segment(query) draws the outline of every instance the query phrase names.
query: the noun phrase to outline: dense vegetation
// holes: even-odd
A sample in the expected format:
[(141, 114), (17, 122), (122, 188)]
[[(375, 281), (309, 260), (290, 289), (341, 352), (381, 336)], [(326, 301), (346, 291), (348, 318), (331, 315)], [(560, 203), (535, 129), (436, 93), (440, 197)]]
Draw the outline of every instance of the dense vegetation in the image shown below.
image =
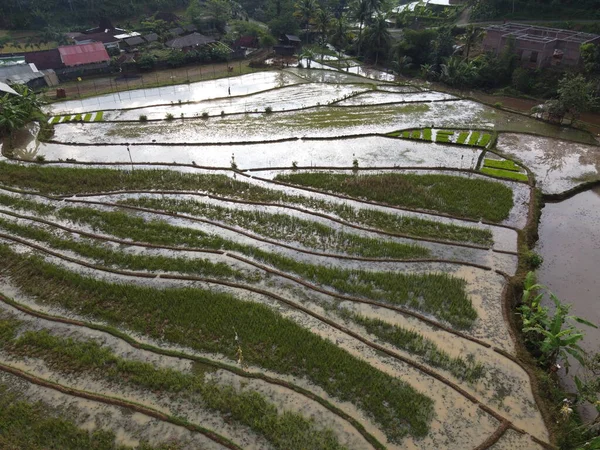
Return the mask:
[(12, 317), (3, 317), (0, 313), (0, 346), (8, 353), (15, 356), (40, 358), (51, 368), (65, 374), (86, 373), (107, 381), (120, 384), (125, 383), (135, 388), (165, 393), (173, 398), (184, 398), (193, 405), (205, 408), (239, 422), (265, 437), (276, 449), (287, 450), (315, 449), (326, 450), (344, 450), (331, 430), (321, 430), (316, 427), (314, 421), (292, 412), (278, 413), (277, 407), (256, 391), (241, 392), (230, 386), (219, 385), (217, 381), (205, 379), (204, 373), (197, 374), (180, 372), (170, 368), (157, 368), (153, 364), (120, 358), (109, 349), (92, 340), (81, 341), (52, 335), (47, 330), (35, 331), (25, 331), (17, 338), (17, 333), (24, 325)]
[[(56, 305), (89, 317), (146, 334), (155, 339), (162, 339), (199, 350), (224, 354), (232, 360), (238, 359), (234, 330), (240, 335), (244, 361), (248, 364), (309, 379), (340, 400), (353, 402), (362, 409), (382, 427), (389, 439), (398, 441), (409, 434), (418, 437), (427, 435), (433, 411), (433, 401), (399, 379), (381, 372), (366, 362), (351, 355), (333, 343), (320, 337), (262, 304), (243, 300), (227, 294), (193, 288), (185, 288), (160, 290), (128, 284), (114, 284), (101, 280), (82, 276), (43, 261), (39, 258), (19, 255), (2, 244), (0, 254), (7, 265), (5, 271), (25, 294), (36, 296), (40, 302)], [(368, 385), (363, 384), (365, 379), (371, 380)]]
[[(50, 449), (73, 450), (89, 449), (98, 450), (130, 450), (131, 446), (115, 445), (115, 434), (111, 431), (99, 429), (91, 433), (80, 428), (60, 411), (53, 408), (41, 402), (32, 402), (23, 395), (9, 389), (7, 385), (0, 383), (0, 448), (9, 449), (45, 450)], [(173, 441), (162, 445), (152, 446), (142, 442), (134, 449), (139, 450), (176, 450), (183, 447)], [(4, 337), (2, 333), (4, 324), (0, 323), (0, 337)]]
[(297, 173), (299, 174), (277, 175), (277, 180), (368, 200), (380, 202), (395, 206), (435, 211), (478, 220), (482, 219), (495, 222), (499, 222), (507, 218), (513, 205), (512, 190), (498, 182), (463, 177), (433, 174), (429, 175), (401, 174), (394, 173), (374, 175), (350, 175), (323, 173)]
[(164, 189), (192, 190), (251, 201), (257, 201), (277, 204), (282, 203), (306, 207), (334, 214), (347, 221), (369, 227), (378, 228), (389, 232), (429, 238), (471, 242), (478, 244), (488, 245), (492, 244), (492, 236), (489, 230), (445, 224), (434, 221), (390, 214), (370, 209), (356, 209), (348, 205), (338, 204), (306, 197), (291, 195), (237, 180), (221, 175), (190, 174), (166, 170), (139, 170), (129, 173), (119, 170), (83, 168), (64, 168), (37, 166), (31, 167), (21, 166), (0, 162), (0, 182), (6, 185), (52, 194), (70, 195), (80, 193), (102, 192), (107, 190)]

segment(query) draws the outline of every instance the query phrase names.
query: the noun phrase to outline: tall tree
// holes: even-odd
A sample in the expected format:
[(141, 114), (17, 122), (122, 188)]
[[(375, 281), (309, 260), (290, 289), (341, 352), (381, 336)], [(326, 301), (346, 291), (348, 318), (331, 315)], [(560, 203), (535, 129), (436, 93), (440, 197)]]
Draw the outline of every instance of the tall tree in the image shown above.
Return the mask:
[(304, 26), (306, 43), (308, 41), (309, 27), (311, 22), (314, 18), (316, 14), (318, 6), (316, 0), (299, 0), (295, 6), (295, 10), (294, 15), (300, 22), (301, 26)]
[(383, 14), (378, 14), (370, 25), (365, 29), (365, 44), (369, 55), (375, 55), (375, 65), (379, 62), (380, 58), (387, 58), (390, 52), (391, 41), (391, 37), (385, 17)]
[(468, 61), (470, 52), (472, 46), (482, 38), (483, 34), (481, 30), (477, 29), (472, 25), (468, 25), (466, 29), (465, 34), (465, 43), (466, 49), (465, 56), (465, 60)]
[(370, 17), (371, 13), (370, 6), (370, 0), (356, 0), (353, 7), (352, 11), (354, 19), (359, 21), (359, 30), (357, 50), (357, 55), (360, 56), (362, 43), (362, 35), (363, 27), (365, 23)]

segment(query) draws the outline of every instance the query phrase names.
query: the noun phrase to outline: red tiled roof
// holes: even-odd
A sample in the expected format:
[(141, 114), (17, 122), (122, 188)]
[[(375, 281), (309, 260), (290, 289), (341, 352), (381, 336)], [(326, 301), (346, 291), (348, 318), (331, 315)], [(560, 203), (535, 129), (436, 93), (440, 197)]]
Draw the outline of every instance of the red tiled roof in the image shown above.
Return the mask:
[(95, 42), (95, 43), (84, 44), (68, 46), (63, 46), (58, 48), (63, 63), (67, 66), (71, 66), (109, 61), (110, 58), (103, 44)]

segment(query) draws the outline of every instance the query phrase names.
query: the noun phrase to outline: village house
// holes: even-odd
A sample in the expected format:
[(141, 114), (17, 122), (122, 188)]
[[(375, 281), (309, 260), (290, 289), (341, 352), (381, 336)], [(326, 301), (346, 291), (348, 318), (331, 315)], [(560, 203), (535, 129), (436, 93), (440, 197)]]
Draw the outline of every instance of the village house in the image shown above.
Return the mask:
[(580, 64), (580, 45), (589, 43), (600, 44), (600, 36), (595, 34), (514, 23), (508, 23), (501, 25), (493, 25), (486, 28), (486, 34), (483, 44), (484, 51), (496, 54), (500, 53), (510, 40), (514, 40), (516, 51), (523, 67), (532, 68), (538, 68), (563, 65), (568, 66), (575, 66)]

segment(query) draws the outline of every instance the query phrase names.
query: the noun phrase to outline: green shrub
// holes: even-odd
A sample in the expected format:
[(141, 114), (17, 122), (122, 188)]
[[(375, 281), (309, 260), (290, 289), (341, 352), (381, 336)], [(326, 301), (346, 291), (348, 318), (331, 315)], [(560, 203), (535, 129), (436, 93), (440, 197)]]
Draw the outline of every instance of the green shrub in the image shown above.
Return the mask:
[(36, 161), (39, 162), (44, 162), (45, 160), (45, 156), (43, 155), (37, 155), (36, 157)]
[(524, 256), (525, 262), (531, 270), (534, 270), (540, 267), (543, 263), (543, 257), (537, 253), (533, 251), (529, 250)]
[(267, 106), (266, 108), (265, 106), (265, 112), (266, 114), (270, 114), (274, 111), (273, 110), (271, 106)]
[(170, 113), (167, 113), (165, 117), (165, 120), (170, 121), (174, 120), (174, 115)]
[(148, 120), (147, 115), (140, 115), (139, 117), (139, 121), (142, 122), (146, 122)]

